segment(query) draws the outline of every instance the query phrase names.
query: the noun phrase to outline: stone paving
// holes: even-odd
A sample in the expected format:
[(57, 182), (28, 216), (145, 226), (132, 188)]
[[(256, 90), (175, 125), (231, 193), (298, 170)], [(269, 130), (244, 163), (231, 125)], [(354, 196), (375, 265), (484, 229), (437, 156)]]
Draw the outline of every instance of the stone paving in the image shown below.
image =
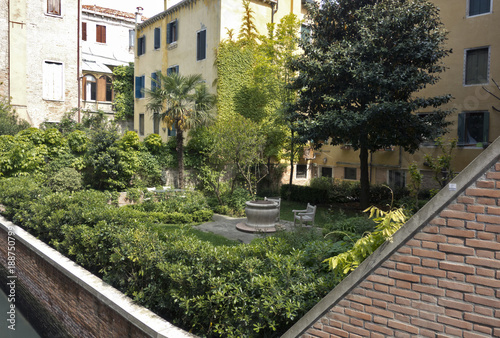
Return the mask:
[[(238, 230), (236, 227), (237, 224), (245, 222), (246, 218), (233, 218), (228, 216), (215, 214), (213, 217), (213, 221), (211, 222), (204, 223), (194, 227), (196, 229), (206, 232), (211, 232), (225, 237), (232, 240), (236, 240), (248, 244), (255, 238), (259, 237), (272, 235), (272, 233), (268, 234), (258, 233), (252, 233)], [(287, 230), (293, 230), (293, 222), (281, 220), (278, 225)]]

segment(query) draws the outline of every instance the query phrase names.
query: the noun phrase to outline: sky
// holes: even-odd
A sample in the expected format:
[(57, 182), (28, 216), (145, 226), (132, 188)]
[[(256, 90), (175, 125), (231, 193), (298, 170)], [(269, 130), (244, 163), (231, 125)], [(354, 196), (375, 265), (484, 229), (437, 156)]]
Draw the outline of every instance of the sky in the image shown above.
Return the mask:
[(163, 12), (164, 0), (82, 0), (82, 5), (96, 5), (102, 7), (133, 13), (135, 13), (138, 6), (143, 8), (142, 14), (146, 17), (151, 17), (158, 13)]

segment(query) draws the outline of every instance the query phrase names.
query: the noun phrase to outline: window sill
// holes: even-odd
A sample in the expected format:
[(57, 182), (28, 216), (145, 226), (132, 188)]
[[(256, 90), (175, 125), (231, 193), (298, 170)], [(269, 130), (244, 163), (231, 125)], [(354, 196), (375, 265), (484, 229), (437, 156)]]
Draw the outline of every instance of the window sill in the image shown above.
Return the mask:
[(170, 50), (177, 48), (178, 44), (176, 40), (175, 42), (172, 42), (167, 45), (167, 49)]
[(467, 19), (469, 18), (473, 18), (487, 15), (492, 14), (491, 10), (490, 12), (480, 13), (481, 14), (468, 15), (468, 13), (466, 17)]
[(63, 102), (66, 100), (62, 99), (55, 99), (47, 98), (43, 98), (43, 100), (53, 102)]
[(61, 14), (57, 14), (47, 13), (48, 12), (44, 13), (45, 15), (46, 16), (56, 18), (62, 19), (63, 18)]

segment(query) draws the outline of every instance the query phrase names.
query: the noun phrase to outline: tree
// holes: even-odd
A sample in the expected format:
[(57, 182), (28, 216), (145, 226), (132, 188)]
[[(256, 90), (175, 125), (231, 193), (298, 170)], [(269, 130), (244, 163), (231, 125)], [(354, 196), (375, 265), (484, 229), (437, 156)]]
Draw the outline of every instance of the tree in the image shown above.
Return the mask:
[(205, 85), (202, 81), (201, 75), (195, 75), (183, 76), (173, 73), (168, 76), (158, 72), (157, 87), (153, 90), (146, 90), (148, 96), (149, 102), (146, 107), (149, 112), (158, 113), (160, 118), (166, 123), (169, 129), (175, 128), (176, 132), (176, 148), (178, 159), (178, 168), (179, 172), (178, 181), (178, 186), (181, 190), (184, 186), (184, 132), (190, 129), (194, 129), (209, 124), (214, 118), (213, 108), (215, 103), (215, 96), (209, 93)]
[(113, 69), (113, 89), (115, 93), (114, 104), (116, 112), (115, 118), (118, 120), (125, 120), (134, 116), (134, 64), (130, 63), (129, 65), (118, 66)]
[(30, 124), (26, 121), (18, 117), (16, 113), (12, 108), (9, 103), (5, 98), (0, 97), (0, 135), (10, 135), (14, 136), (19, 132), (30, 127)]
[[(292, 68), (299, 73), (291, 87), (299, 91), (299, 99), (289, 108), (290, 118), (297, 125), (296, 129), (303, 141), (312, 140), (318, 145), (322, 141), (335, 145), (350, 143), (355, 150), (359, 150), (361, 174), (361, 188), (360, 201), (363, 208), (369, 205), (369, 187), (368, 164), (369, 153), (390, 146), (399, 146), (411, 153), (415, 152), (423, 140), (445, 132), (448, 124), (445, 119), (450, 112), (441, 110), (439, 106), (450, 101), (451, 95), (445, 95), (425, 98), (416, 96), (420, 90), (439, 81), (439, 74), (446, 69), (441, 60), (451, 52), (443, 47), (446, 36), (439, 18), (438, 9), (427, 0), (337, 0), (314, 4), (310, 7), (311, 39), (302, 41), (303, 54), (292, 64)], [(413, 113), (422, 109), (433, 113), (421, 118)]]

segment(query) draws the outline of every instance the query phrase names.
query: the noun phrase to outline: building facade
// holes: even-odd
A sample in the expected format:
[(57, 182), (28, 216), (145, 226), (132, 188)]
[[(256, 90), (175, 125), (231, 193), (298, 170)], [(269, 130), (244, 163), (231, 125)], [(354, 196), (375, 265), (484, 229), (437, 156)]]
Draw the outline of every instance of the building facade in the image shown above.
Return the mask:
[(92, 111), (100, 110), (112, 116), (114, 112), (112, 102), (114, 98), (112, 83), (112, 71), (114, 67), (134, 63), (135, 23), (135, 14), (101, 7), (93, 5), (83, 5), (81, 22), (82, 68), (82, 89), (81, 93), (82, 103), (82, 109)]
[[(500, 64), (496, 61), (500, 53), (500, 37), (497, 33), (500, 28), (500, 13), (494, 9), (500, 4), (497, 0), (462, 0), (458, 1), (432, 0), (440, 10), (441, 21), (448, 32), (448, 39), (445, 47), (454, 51), (443, 60), (448, 70), (441, 74), (441, 79), (437, 84), (429, 86), (417, 94), (424, 97), (451, 94), (454, 99), (442, 109), (455, 109), (448, 119), (452, 124), (449, 128), (449, 133), (443, 136), (448, 140), (455, 139), (459, 142), (453, 153), (452, 167), (455, 172), (460, 172), (492, 142), (500, 135), (500, 113), (492, 107), (500, 108), (500, 101), (488, 93), (484, 88), (497, 95), (500, 93), (494, 82), (500, 83)], [(425, 164), (425, 155), (438, 156), (443, 153), (431, 142), (421, 145), (421, 150), (413, 154), (405, 153), (398, 146), (380, 150), (370, 155), (369, 164), (370, 179), (372, 183), (383, 183), (395, 188), (405, 186), (409, 179), (408, 167), (415, 161), (424, 175), (424, 185), (428, 187), (436, 186), (430, 167)], [(297, 183), (306, 185), (312, 178), (324, 176), (350, 180), (360, 180), (359, 153), (347, 145), (343, 146), (324, 146), (319, 150), (308, 150), (304, 152), (304, 157), (297, 165), (294, 175)], [(424, 111), (416, 113), (430, 113)]]
[[(232, 29), (235, 33), (239, 32), (244, 12), (241, 0), (220, 0), (214, 1), (184, 0), (170, 6), (165, 0), (165, 11), (156, 15), (137, 26), (137, 41), (135, 61), (135, 101), (134, 128), (141, 138), (153, 133), (159, 134), (165, 140), (176, 132), (171, 130), (151, 113), (146, 110), (147, 98), (143, 91), (155, 85), (154, 79), (158, 71), (167, 74), (174, 72), (184, 75), (201, 74), (211, 93), (216, 93), (216, 84), (217, 72), (215, 64), (216, 50), (221, 40), (228, 38), (227, 31)], [(266, 23), (277, 22), (288, 13), (294, 13), (301, 18), (305, 10), (302, 2), (289, 0), (277, 2), (268, 0), (251, 1), (251, 7), (255, 14), (255, 23), (259, 34), (267, 33)]]
[(38, 126), (45, 121), (59, 121), (64, 114), (74, 108), (78, 107), (78, 86), (79, 62), (80, 58), (78, 33), (79, 12), (79, 0), (1, 0), (0, 29), (0, 95), (10, 99), (10, 103), (20, 116), (34, 126)]

